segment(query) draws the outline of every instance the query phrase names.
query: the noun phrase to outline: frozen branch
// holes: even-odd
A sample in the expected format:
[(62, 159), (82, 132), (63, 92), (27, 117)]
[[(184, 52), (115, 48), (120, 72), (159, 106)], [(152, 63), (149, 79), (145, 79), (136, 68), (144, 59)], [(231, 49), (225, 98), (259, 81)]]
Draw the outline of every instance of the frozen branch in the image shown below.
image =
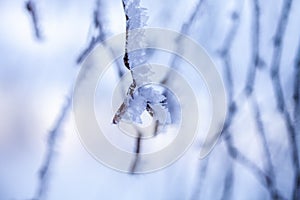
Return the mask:
[(33, 27), (35, 36), (38, 40), (41, 40), (42, 39), (41, 32), (39, 26), (39, 22), (37, 12), (36, 5), (34, 1), (28, 0), (30, 1), (25, 2), (25, 5), (26, 9), (30, 15), (31, 17)]
[[(134, 36), (129, 33), (131, 31), (139, 28), (143, 28), (146, 23), (145, 9), (140, 7), (140, 0), (122, 0), (123, 9), (125, 14), (126, 23), (125, 50), (123, 60), (124, 65), (131, 73), (132, 78), (132, 82), (127, 92), (127, 97), (131, 97), (132, 100), (137, 84), (135, 75), (133, 71), (133, 68), (138, 65), (143, 63), (143, 53), (140, 49), (138, 52), (128, 52), (129, 43), (134, 43), (141, 42), (144, 36), (142, 31), (138, 31)], [(126, 112), (129, 106), (130, 99), (126, 98), (115, 114), (113, 118), (113, 124), (118, 124)]]

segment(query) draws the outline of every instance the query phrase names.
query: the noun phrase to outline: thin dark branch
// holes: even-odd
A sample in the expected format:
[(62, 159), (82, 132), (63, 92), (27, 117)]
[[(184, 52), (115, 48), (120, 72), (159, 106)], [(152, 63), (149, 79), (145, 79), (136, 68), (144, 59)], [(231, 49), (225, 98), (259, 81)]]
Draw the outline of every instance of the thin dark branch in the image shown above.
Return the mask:
[(300, 123), (300, 118), (299, 120), (300, 114), (300, 39), (299, 42), (296, 56), (295, 61), (295, 73), (294, 88), (293, 95), (295, 107), (294, 112), (295, 123), (297, 124)]
[(253, 32), (252, 37), (252, 57), (248, 73), (247, 72), (247, 77), (245, 91), (247, 95), (251, 95), (253, 91), (253, 87), (255, 82), (256, 72), (258, 68), (262, 66), (262, 61), (260, 57), (260, 15), (261, 11), (260, 7), (259, 2), (258, 0), (254, 0), (253, 3), (253, 15), (252, 20), (253, 18), (252, 27)]
[[(81, 64), (84, 60), (98, 44), (102, 43), (102, 45), (106, 45), (105, 40), (107, 38), (107, 34), (104, 28), (104, 23), (103, 16), (101, 12), (103, 5), (101, 1), (102, 0), (96, 0), (96, 5), (93, 12), (93, 20), (92, 25), (91, 25), (93, 30), (96, 34), (92, 36), (87, 46), (80, 54), (77, 58), (76, 61), (77, 64)], [(124, 72), (123, 72), (119, 63), (115, 61), (117, 74), (119, 78), (119, 79), (123, 76)], [(112, 55), (114, 56), (114, 52), (112, 48), (111, 47), (107, 47)]]
[(233, 185), (234, 177), (234, 162), (233, 164), (231, 159), (229, 162), (230, 162), (229, 166), (227, 166), (227, 172), (225, 178), (224, 187), (223, 185), (223, 190), (221, 198), (221, 200), (224, 200), (231, 199), (232, 194), (233, 190), (233, 188), (232, 188), (234, 184)]
[[(226, 82), (227, 86), (228, 95), (229, 103), (229, 110), (222, 133), (223, 137), (225, 137), (225, 141), (229, 155), (233, 158), (251, 171), (259, 181), (259, 182), (263, 184), (273, 198), (278, 199), (278, 198), (283, 199), (282, 197), (274, 186), (273, 178), (269, 174), (265, 174), (256, 164), (246, 158), (239, 150), (234, 147), (231, 137), (230, 133), (228, 131), (237, 112), (237, 108), (236, 103), (233, 98), (234, 93), (234, 85), (232, 75), (230, 50), (236, 34), (239, 23), (239, 14), (235, 12), (232, 15), (232, 19), (233, 23), (231, 28), (226, 36), (223, 46), (220, 52), (220, 55), (224, 65), (224, 78)], [(256, 68), (258, 67), (259, 53), (259, 47), (257, 43), (253, 48), (254, 63), (253, 64), (254, 67), (251, 66), (252, 70), (249, 71), (250, 75), (248, 75), (247, 84), (250, 82), (254, 82)], [(257, 42), (259, 37), (259, 19), (256, 19), (254, 23), (256, 27), (256, 35), (254, 38), (255, 42)], [(259, 11), (258, 1), (255, 5), (255, 13)], [(231, 187), (226, 187), (223, 192), (224, 195), (228, 192), (225, 190), (231, 190)], [(262, 131), (262, 125), (261, 121), (257, 121), (259, 127)], [(273, 170), (269, 161), (269, 170)], [(259, 110), (258, 108), (256, 114), (258, 115)], [(226, 175), (230, 178), (230, 173)], [(225, 179), (225, 182), (229, 179)], [(251, 90), (252, 93), (252, 87)], [(269, 150), (266, 151), (269, 152)]]
[[(296, 56), (295, 61), (295, 72), (294, 89), (293, 93), (294, 101), (294, 122), (297, 136), (299, 137), (300, 135), (300, 39), (299, 42)], [(293, 193), (293, 198), (295, 199), (299, 199), (300, 197), (300, 169), (298, 168), (295, 179), (295, 185)], [(299, 154), (299, 149), (297, 149), (297, 150)]]
[[(189, 17), (182, 25), (180, 29), (180, 33), (184, 34), (188, 34), (188, 33), (194, 22), (197, 15), (201, 10), (201, 8), (204, 2), (204, 0), (199, 0), (192, 13)], [(176, 67), (178, 60), (178, 56), (174, 54), (171, 58), (170, 62), (169, 62), (171, 67), (174, 68)], [(164, 77), (161, 81), (162, 84), (165, 84), (168, 80), (170, 76), (171, 71), (169, 71)], [(178, 52), (179, 52), (180, 44), (181, 37), (179, 36), (177, 39), (177, 47), (176, 47)]]
[(33, 27), (35, 36), (38, 40), (41, 40), (42, 39), (41, 32), (39, 26), (39, 22), (37, 12), (36, 5), (34, 1), (28, 0), (30, 1), (25, 2), (25, 5), (26, 9), (30, 15), (31, 17)]
[(130, 172), (133, 174), (135, 173), (139, 160), (139, 155), (141, 151), (141, 133), (138, 132), (138, 136), (136, 140), (135, 149), (135, 157), (130, 168)]
[(259, 0), (253, 0), (253, 23), (252, 52), (252, 56), (246, 81), (246, 86), (244, 90), (246, 94), (250, 99), (252, 103), (252, 107), (254, 112), (254, 118), (258, 132), (258, 136), (259, 136), (262, 142), (262, 147), (264, 151), (265, 157), (264, 162), (265, 160), (266, 169), (271, 178), (270, 183), (274, 188), (276, 184), (275, 182), (276, 180), (273, 164), (271, 159), (271, 155), (266, 137), (266, 135), (263, 122), (261, 118), (261, 112), (258, 104), (256, 98), (252, 94), (254, 90), (254, 86), (255, 82), (256, 74), (259, 68), (261, 67), (262, 63), (260, 55), (260, 7)]
[(101, 18), (101, 11), (100, 11), (102, 7), (101, 0), (97, 0), (96, 3), (96, 5), (93, 14), (93, 23), (92, 25), (94, 30), (95, 28), (96, 35), (93, 35), (89, 43), (89, 44), (78, 57), (76, 61), (77, 64), (80, 64), (89, 54), (94, 48), (97, 44), (103, 42), (106, 37), (103, 26), (103, 22)]
[(202, 199), (200, 198), (201, 194), (201, 190), (204, 184), (207, 174), (207, 170), (209, 162), (209, 157), (204, 158), (206, 159), (200, 160), (199, 161), (199, 169), (197, 169), (197, 173), (199, 173), (195, 176), (197, 177), (197, 181), (195, 185), (195, 189), (194, 189), (192, 194), (191, 196), (191, 200)]
[(229, 132), (226, 132), (224, 135), (225, 142), (229, 155), (239, 163), (242, 165), (252, 173), (256, 178), (267, 190), (270, 194), (273, 200), (274, 199), (285, 199), (274, 186), (272, 183), (272, 177), (269, 175), (265, 173), (254, 163), (247, 158), (235, 147), (233, 143), (232, 138)]
[(284, 96), (282, 88), (280, 81), (279, 70), (281, 58), (282, 50), (283, 46), (282, 41), (285, 35), (285, 32), (288, 21), (288, 17), (289, 15), (292, 2), (292, 0), (287, 0), (282, 3), (284, 3), (281, 11), (281, 15), (278, 22), (276, 31), (274, 39), (274, 44), (273, 42), (274, 47), (271, 65), (271, 76), (275, 93), (275, 96), (277, 103), (278, 110), (282, 113), (283, 113), (285, 109), (285, 105)]
[(253, 95), (252, 97), (252, 106), (254, 111), (256, 126), (258, 130), (259, 136), (262, 142), (262, 146), (265, 154), (265, 160), (267, 168), (268, 173), (272, 178), (272, 184), (276, 185), (275, 184), (275, 174), (273, 164), (271, 158), (271, 154), (269, 148), (268, 142), (267, 142), (265, 130), (263, 122), (261, 118), (261, 112), (259, 106), (255, 97)]
[(230, 50), (236, 34), (239, 24), (239, 15), (237, 12), (233, 12), (231, 18), (232, 20), (232, 24), (230, 29), (228, 33), (225, 38), (224, 42), (220, 51), (220, 56), (222, 60), (224, 67), (224, 77), (227, 87), (228, 97), (229, 107), (229, 111), (227, 116), (226, 119), (222, 133), (226, 131), (229, 127), (231, 124), (237, 109), (235, 101), (233, 100), (234, 90), (233, 78), (231, 66), (231, 61)]
[[(43, 198), (47, 190), (47, 186), (49, 181), (49, 173), (51, 166), (52, 165), (55, 153), (55, 146), (57, 142), (58, 137), (61, 131), (61, 129), (70, 110), (71, 106), (71, 95), (69, 95), (66, 99), (65, 105), (62, 108), (58, 118), (53, 127), (51, 131), (49, 132), (47, 142), (47, 147), (45, 157), (39, 170), (39, 182), (34, 199), (39, 199)], [(71, 92), (73, 91), (72, 89)]]
[(296, 199), (300, 197), (300, 186), (299, 182), (300, 178), (299, 159), (298, 148), (296, 138), (296, 130), (292, 120), (290, 114), (287, 109), (282, 86), (281, 84), (280, 69), (280, 65), (283, 47), (283, 42), (290, 12), (293, 0), (285, 0), (283, 4), (275, 35), (273, 44), (274, 46), (271, 64), (271, 72), (270, 74), (272, 79), (272, 83), (275, 93), (275, 97), (278, 109), (281, 114), (287, 129), (288, 135), (288, 139), (291, 151), (292, 160), (295, 176), (294, 186), (293, 193), (293, 199)]

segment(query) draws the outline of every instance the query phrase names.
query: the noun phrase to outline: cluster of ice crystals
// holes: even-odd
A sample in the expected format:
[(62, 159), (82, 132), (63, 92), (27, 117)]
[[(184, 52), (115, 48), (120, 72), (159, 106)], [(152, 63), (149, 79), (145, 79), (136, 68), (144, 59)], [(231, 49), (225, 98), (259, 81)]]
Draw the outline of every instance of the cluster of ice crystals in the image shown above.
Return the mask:
[(162, 91), (157, 90), (150, 86), (147, 87), (142, 87), (138, 88), (134, 93), (133, 96), (128, 96), (126, 100), (126, 102), (128, 106), (127, 110), (122, 119), (124, 120), (141, 124), (142, 122), (141, 117), (142, 113), (146, 110), (151, 113), (153, 113), (153, 118), (159, 122), (159, 124), (169, 124), (171, 121), (169, 112), (167, 106), (166, 101), (166, 97), (160, 92)]

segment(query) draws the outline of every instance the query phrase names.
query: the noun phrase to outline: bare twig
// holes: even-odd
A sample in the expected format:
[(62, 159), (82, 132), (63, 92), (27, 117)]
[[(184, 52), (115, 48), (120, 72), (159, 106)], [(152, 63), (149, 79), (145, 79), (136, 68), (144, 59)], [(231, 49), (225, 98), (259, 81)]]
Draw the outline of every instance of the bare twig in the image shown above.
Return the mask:
[(247, 74), (246, 86), (244, 90), (245, 91), (247, 95), (251, 95), (253, 91), (253, 87), (255, 82), (256, 72), (258, 68), (262, 66), (263, 62), (260, 57), (260, 14), (261, 10), (260, 8), (259, 1), (258, 0), (254, 0), (253, 3), (253, 15), (252, 20), (253, 18), (252, 27), (253, 32), (252, 37), (252, 57), (248, 73)]
[(278, 191), (274, 186), (272, 183), (272, 177), (269, 175), (265, 173), (254, 163), (248, 159), (235, 147), (234, 148), (233, 142), (231, 136), (229, 132), (227, 132), (225, 138), (224, 136), (226, 146), (228, 151), (229, 155), (239, 163), (249, 170), (256, 178), (269, 192), (273, 200), (274, 199), (285, 199)]
[(234, 162), (233, 164), (231, 159), (229, 162), (230, 162), (229, 166), (227, 166), (227, 172), (225, 178), (221, 200), (224, 200), (231, 199), (231, 197), (233, 189), (232, 186), (233, 188), (234, 172)]
[(280, 112), (286, 126), (288, 134), (288, 139), (291, 150), (292, 161), (295, 175), (294, 187), (293, 192), (293, 199), (296, 199), (300, 197), (300, 178), (299, 159), (298, 148), (296, 140), (296, 131), (291, 118), (290, 114), (287, 109), (282, 86), (279, 71), (282, 52), (283, 46), (282, 42), (284, 38), (289, 16), (292, 3), (292, 0), (285, 0), (283, 4), (280, 17), (278, 22), (273, 45), (274, 46), (271, 64), (271, 72), (270, 74), (272, 79), (272, 83), (275, 93), (275, 99), (277, 104), (277, 108), (279, 112)]
[[(201, 10), (202, 5), (203, 5), (204, 0), (199, 0), (192, 13), (189, 17), (182, 25), (180, 29), (180, 33), (185, 34), (187, 34), (189, 31), (194, 22), (197, 15)], [(175, 53), (171, 58), (170, 62), (169, 62), (171, 67), (174, 68), (176, 67), (176, 64), (178, 60), (178, 57)], [(161, 81), (162, 84), (166, 84), (170, 77), (171, 71), (170, 69), (166, 75), (165, 75)], [(179, 36), (180, 37), (176, 38), (178, 46), (176, 47), (178, 52), (179, 52), (180, 48), (180, 42), (182, 38)]]
[[(230, 53), (231, 47), (235, 37), (239, 24), (239, 15), (237, 12), (233, 12), (231, 17), (232, 21), (232, 25), (228, 33), (225, 38), (223, 46), (220, 51), (220, 55), (223, 62), (224, 68), (224, 75), (227, 87), (229, 107), (229, 111), (225, 121), (223, 130), (222, 131), (222, 136), (225, 137), (226, 133), (228, 138), (232, 138), (231, 137), (227, 131), (231, 125), (232, 122), (237, 110), (235, 101), (233, 100), (234, 90), (233, 78), (232, 74), (231, 63), (231, 58)], [(221, 198), (225, 199), (230, 196), (232, 189), (232, 184), (233, 168), (232, 170), (230, 165), (229, 167), (224, 181), (224, 186)], [(226, 146), (227, 146), (229, 154), (229, 155), (233, 156), (232, 151), (229, 151), (233, 149), (232, 145), (231, 140), (227, 139), (229, 140), (225, 140)]]
[(136, 140), (135, 149), (135, 157), (130, 168), (130, 172), (133, 174), (136, 170), (139, 160), (139, 155), (141, 151), (141, 142), (142, 144), (141, 137), (141, 133), (138, 132), (138, 136)]
[(295, 73), (294, 88), (293, 95), (295, 107), (294, 112), (294, 116), (296, 120), (295, 122), (296, 124), (300, 123), (298, 116), (299, 118), (300, 116), (300, 41), (299, 39), (298, 49), (297, 47), (295, 62)]
[[(294, 91), (293, 93), (295, 106), (294, 107), (294, 121), (296, 134), (299, 138), (300, 134), (300, 41), (298, 45), (297, 54), (295, 60), (295, 74), (294, 87)], [(293, 194), (293, 198), (295, 199), (299, 199), (300, 197), (300, 169), (298, 168), (297, 172), (296, 170), (295, 184)], [(299, 156), (299, 149), (297, 149), (298, 153)]]
[[(234, 12), (232, 15), (233, 24), (225, 40), (222, 50), (220, 51), (220, 55), (223, 61), (225, 67), (224, 69), (225, 79), (227, 86), (229, 102), (229, 112), (225, 122), (224, 128), (221, 134), (225, 137), (225, 141), (228, 151), (229, 155), (233, 158), (251, 171), (255, 176), (266, 188), (270, 194), (274, 198), (282, 198), (282, 196), (277, 190), (274, 185), (273, 177), (268, 174), (266, 174), (254, 163), (246, 158), (239, 150), (234, 147), (230, 134), (228, 130), (237, 112), (237, 108), (235, 100), (233, 99), (234, 91), (234, 86), (232, 77), (231, 61), (230, 52), (231, 46), (235, 37), (238, 26), (239, 20), (239, 14)], [(259, 65), (259, 45), (255, 44), (253, 48), (253, 60), (254, 62), (250, 68), (246, 85), (246, 90), (245, 90), (248, 94), (252, 94), (252, 84), (254, 83), (256, 70)], [(263, 145), (267, 144), (262, 124), (260, 120), (260, 114), (259, 109), (260, 108), (256, 107), (256, 117), (259, 117), (256, 122), (258, 127), (261, 132), (261, 137), (263, 140)], [(255, 31), (254, 42), (259, 42), (259, 19), (256, 19), (254, 23), (257, 30)], [(273, 168), (270, 160), (269, 159), (268, 164), (268, 169), (273, 175)], [(259, 6), (257, 0), (254, 7), (256, 15), (259, 12)], [(266, 153), (268, 158), (270, 159), (270, 153), (268, 147), (263, 147)], [(223, 192), (223, 195), (227, 196), (227, 190), (231, 189), (230, 187), (226, 187)], [(225, 183), (228, 182), (229, 177), (230, 179), (230, 174), (228, 174)], [(248, 85), (251, 84), (251, 86)], [(231, 171), (228, 172), (231, 173)]]
[(41, 40), (42, 39), (41, 32), (39, 26), (39, 22), (37, 12), (36, 5), (34, 1), (30, 0), (26, 2), (25, 1), (25, 5), (26, 9), (30, 15), (31, 17), (33, 27), (35, 36), (38, 40)]
[(103, 42), (106, 37), (106, 35), (104, 31), (103, 24), (102, 26), (103, 22), (102, 19), (100, 15), (102, 6), (104, 6), (101, 4), (101, 0), (97, 0), (96, 3), (96, 5), (93, 14), (93, 21), (92, 25), (96, 32), (96, 35), (92, 35), (92, 37), (89, 43), (89, 44), (78, 57), (76, 61), (77, 64), (80, 64), (84, 60), (97, 44)]
[(197, 179), (196, 183), (196, 187), (195, 187), (191, 196), (191, 200), (202, 199), (200, 198), (201, 194), (201, 190), (202, 188), (207, 175), (207, 170), (209, 162), (209, 157), (206, 157), (206, 158), (202, 160), (198, 160), (199, 164), (198, 164), (199, 166), (197, 170), (197, 176), (196, 174)]
[(253, 20), (252, 53), (252, 57), (249, 68), (246, 81), (246, 85), (244, 90), (246, 94), (250, 99), (252, 103), (252, 107), (254, 111), (254, 118), (258, 132), (258, 137), (259, 136), (262, 142), (262, 147), (264, 151), (265, 157), (266, 169), (271, 178), (270, 181), (270, 185), (274, 188), (276, 184), (275, 182), (276, 178), (271, 158), (271, 154), (269, 148), (263, 123), (259, 106), (256, 99), (253, 95), (255, 80), (257, 71), (262, 65), (260, 54), (260, 7), (259, 0), (253, 0)]
[(295, 122), (296, 124), (300, 123), (300, 119), (297, 117), (300, 117), (300, 41), (299, 39), (298, 49), (297, 47), (297, 52), (295, 60), (295, 73), (294, 88), (293, 95), (295, 107), (294, 112)]
[(233, 98), (234, 92), (233, 76), (232, 75), (231, 63), (230, 50), (237, 31), (239, 23), (239, 15), (237, 12), (233, 12), (231, 17), (232, 19), (232, 25), (224, 41), (224, 43), (220, 51), (220, 56), (223, 62), (224, 68), (224, 78), (226, 82), (228, 95), (229, 109), (228, 115), (227, 115), (226, 119), (222, 133), (226, 131), (229, 128), (236, 113), (236, 103)]
[[(46, 194), (48, 182), (49, 182), (49, 173), (51, 166), (53, 162), (55, 151), (55, 146), (57, 142), (58, 137), (65, 120), (70, 110), (71, 104), (71, 93), (66, 99), (65, 105), (62, 108), (58, 118), (48, 136), (46, 154), (41, 166), (39, 170), (39, 184), (37, 188), (35, 196), (33, 199), (37, 199), (39, 200), (44, 197), (45, 193)], [(73, 90), (70, 91), (73, 92)]]

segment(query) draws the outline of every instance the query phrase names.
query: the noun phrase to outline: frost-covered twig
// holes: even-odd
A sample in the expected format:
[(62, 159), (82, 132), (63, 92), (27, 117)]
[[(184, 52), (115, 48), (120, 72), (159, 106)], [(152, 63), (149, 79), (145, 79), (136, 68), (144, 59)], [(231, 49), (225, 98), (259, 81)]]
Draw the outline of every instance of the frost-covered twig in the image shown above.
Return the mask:
[(26, 9), (30, 15), (31, 17), (33, 27), (35, 36), (38, 40), (41, 40), (42, 39), (41, 32), (39, 26), (38, 16), (37, 14), (36, 5), (34, 1), (30, 0), (25, 3)]
[[(147, 18), (145, 14), (145, 9), (140, 7), (140, 0), (122, 0), (123, 9), (125, 14), (126, 23), (125, 50), (123, 60), (124, 66), (131, 72), (132, 78), (132, 82), (127, 92), (127, 96), (133, 97), (137, 84), (136, 75), (133, 71), (133, 68), (143, 63), (144, 62), (143, 58), (144, 50), (137, 50), (137, 52), (128, 52), (129, 45), (137, 44), (143, 40), (143, 31), (136, 31), (134, 36), (129, 32), (139, 28), (143, 28), (146, 23)], [(130, 99), (125, 99), (124, 101), (117, 111), (113, 118), (113, 123), (118, 124), (126, 112), (128, 108)]]
[(46, 152), (45, 157), (39, 170), (39, 183), (36, 191), (35, 194), (34, 200), (39, 200), (43, 198), (47, 191), (47, 187), (49, 180), (49, 173), (51, 166), (53, 162), (55, 151), (55, 146), (57, 142), (58, 137), (61, 131), (61, 129), (70, 110), (72, 101), (71, 98), (73, 90), (71, 90), (71, 93), (66, 97), (66, 101), (65, 104), (61, 110), (59, 116), (52, 129), (49, 133), (48, 135)]

